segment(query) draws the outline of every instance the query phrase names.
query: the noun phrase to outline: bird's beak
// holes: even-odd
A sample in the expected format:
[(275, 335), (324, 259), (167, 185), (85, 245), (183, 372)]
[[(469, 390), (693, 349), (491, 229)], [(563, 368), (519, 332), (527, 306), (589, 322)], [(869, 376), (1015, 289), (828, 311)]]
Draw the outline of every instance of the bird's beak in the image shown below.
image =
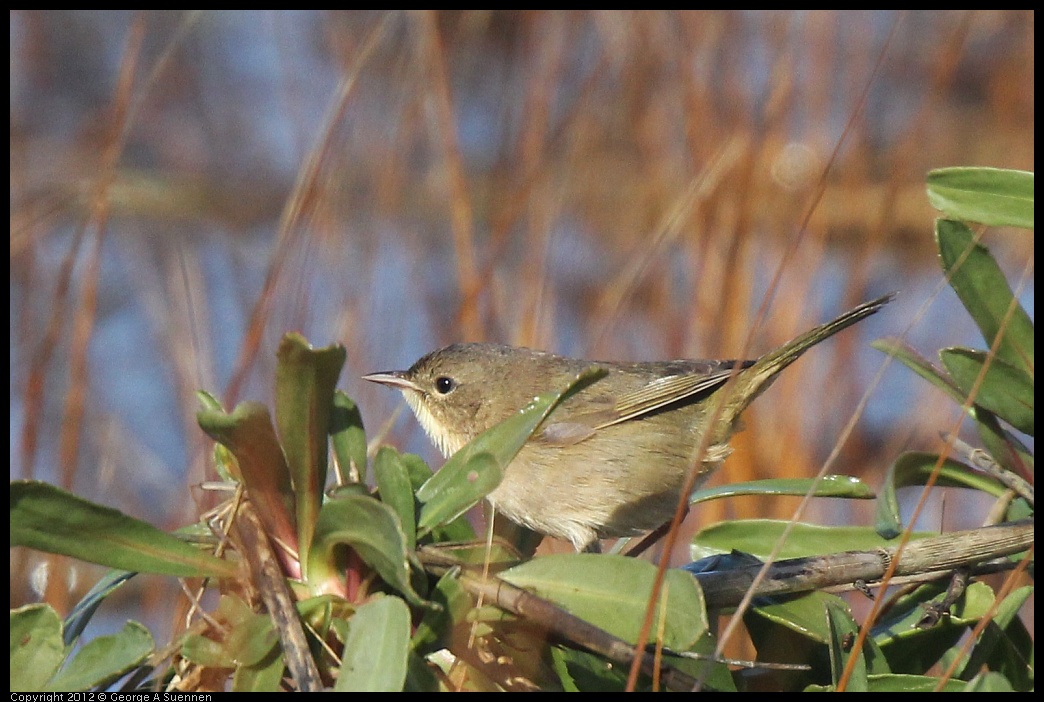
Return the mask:
[(362, 376), (362, 379), (402, 390), (411, 390), (420, 392), (420, 388), (413, 382), (409, 380), (405, 371), (385, 371)]

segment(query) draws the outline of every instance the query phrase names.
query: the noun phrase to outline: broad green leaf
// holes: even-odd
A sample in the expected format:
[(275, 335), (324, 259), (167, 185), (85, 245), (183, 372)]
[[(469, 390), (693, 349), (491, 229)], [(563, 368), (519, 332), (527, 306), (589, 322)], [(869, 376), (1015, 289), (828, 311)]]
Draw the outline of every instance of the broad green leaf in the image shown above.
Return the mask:
[[(554, 603), (580, 618), (632, 643), (637, 639), (651, 595), (656, 569), (653, 564), (622, 556), (589, 554), (557, 554), (537, 558), (503, 572), (499, 577)], [(668, 571), (664, 582), (665, 610), (658, 601), (654, 617), (664, 616), (664, 621), (654, 620), (653, 632), (664, 628), (664, 646), (676, 650), (688, 650), (708, 627), (703, 596), (693, 578), (684, 571), (673, 569)]]
[[(825, 615), (827, 604), (844, 604), (838, 595), (824, 592), (814, 591), (791, 597), (769, 598), (758, 598), (751, 608), (752, 612), (776, 626), (784, 627), (821, 645), (826, 645), (831, 639), (831, 629)], [(749, 620), (748, 625), (752, 630), (758, 626)]]
[(1000, 604), (972, 652), (959, 677), (967, 680), (985, 668), (1003, 674), (1015, 690), (1028, 691), (1033, 688), (1034, 642), (1018, 613), (1035, 590), (1031, 585), (1013, 590)]
[(857, 657), (845, 689), (849, 692), (865, 692), (868, 688), (866, 661), (862, 649), (856, 650), (851, 646), (860, 631), (846, 604), (839, 602), (826, 602), (825, 611), (830, 634), (828, 647), (830, 658), (833, 685), (837, 685), (852, 655)]
[(61, 665), (65, 655), (61, 621), (53, 608), (46, 604), (33, 604), (10, 610), (10, 692), (36, 692), (42, 690)]
[(111, 683), (145, 660), (154, 648), (153, 638), (145, 627), (134, 621), (127, 621), (120, 632), (112, 635), (98, 637), (84, 644), (71, 661), (53, 678), (47, 683), (45, 689), (56, 692), (82, 691), (95, 687), (103, 687)]
[(206, 553), (151, 525), (110, 508), (95, 504), (49, 484), (35, 481), (13, 481), (10, 486), (10, 537), (12, 546), (24, 546), (51, 553), (55, 553), (118, 569), (186, 577), (233, 577), (237, 572), (236, 565)]
[(892, 672), (914, 674), (928, 670), (946, 654), (967, 631), (969, 626), (973, 626), (990, 607), (994, 599), (992, 591), (985, 583), (976, 582), (971, 584), (950, 610), (949, 616), (943, 617), (931, 628), (918, 628), (917, 624), (925, 615), (925, 606), (931, 603), (939, 603), (945, 596), (945, 586), (938, 584), (922, 585), (911, 592), (896, 598), (889, 609), (874, 626), (873, 635), (889, 662)]
[(228, 650), (238, 665), (245, 666), (252, 666), (257, 665), (270, 656), (279, 643), (279, 635), (269, 614), (253, 613), (247, 620), (237, 625), (230, 631), (227, 641)]
[(460, 516), (497, 487), (503, 478), (503, 465), (489, 452), (470, 452), (466, 459), (456, 460), (451, 459), (425, 486), (438, 479), (438, 485), (423, 492), (429, 499), (422, 504), (418, 527), (423, 531), (449, 523)]
[(242, 402), (230, 414), (206, 409), (197, 412), (197, 421), (205, 433), (228, 449), (235, 456), (241, 480), (268, 535), (289, 544), (292, 549), (298, 549), (295, 521), (295, 500), (288, 467), (274, 429), (268, 409), (262, 404), (254, 402)]
[(988, 346), (992, 348), (997, 335), (1002, 335), (997, 351), (997, 356), (1032, 377), (1034, 370), (1034, 343), (1033, 324), (1025, 310), (1014, 300), (1012, 291), (1004, 274), (986, 247), (975, 240), (974, 234), (964, 223), (939, 219), (936, 223), (936, 237), (943, 269), (952, 287), (980, 330)]
[(281, 648), (273, 647), (269, 655), (254, 665), (242, 665), (236, 668), (232, 681), (232, 692), (280, 692), (285, 666)]
[(1034, 229), (1034, 172), (978, 167), (954, 167), (934, 170), (927, 175), (928, 197), (931, 204), (949, 217), (996, 226), (1011, 226)]
[(1029, 689), (1017, 690), (1012, 684), (1007, 677), (1000, 673), (985, 670), (970, 680), (969, 680), (963, 691), (968, 692), (1010, 692), (1021, 691), (1025, 692), (1032, 691)]
[(309, 572), (318, 585), (330, 578), (337, 577), (337, 560), (335, 550), (342, 543), (354, 549), (361, 559), (373, 568), (388, 585), (396, 589), (417, 605), (422, 601), (410, 584), (407, 543), (397, 515), (389, 506), (371, 497), (351, 495), (327, 501), (320, 511), (310, 557)]
[(690, 651), (704, 657), (699, 659), (671, 657), (667, 658), (672, 666), (688, 674), (694, 679), (702, 682), (704, 690), (709, 691), (734, 692), (738, 691), (732, 672), (727, 664), (716, 657), (717, 638), (709, 630), (704, 632), (694, 646), (690, 647)]
[(415, 491), (419, 489), (433, 474), (431, 467), (419, 456), (411, 453), (400, 453), (400, 459), (405, 467), (410, 480), (411, 488)]
[[(735, 520), (713, 524), (701, 530), (694, 536), (691, 549), (693, 560), (721, 553), (729, 553), (734, 549), (765, 559), (789, 523), (784, 520), (755, 519), (751, 520)], [(873, 550), (893, 545), (869, 527), (851, 527), (823, 526), (799, 523), (794, 526), (778, 558), (785, 559), (819, 555), (845, 551)], [(918, 533), (913, 538), (924, 538), (935, 534)]]
[(441, 577), (431, 592), (431, 600), (438, 606), (427, 609), (412, 638), (412, 646), (418, 653), (425, 654), (450, 646), (455, 627), (465, 623), (474, 608), (474, 601), (460, 583), (456, 572), (450, 572)]
[(367, 470), (367, 443), (361, 414), (355, 402), (340, 390), (335, 390), (334, 395), (330, 429), (332, 448), (344, 477), (362, 481), (366, 480)]
[(397, 450), (389, 446), (382, 446), (378, 451), (374, 463), (374, 473), (381, 501), (390, 507), (398, 516), (405, 535), (408, 549), (413, 550), (416, 545), (416, 534), (415, 499), (407, 467)]
[(760, 480), (730, 484), (694, 492), (690, 500), (690, 504), (728, 497), (734, 497), (748, 495), (788, 495), (805, 496), (815, 484), (814, 497), (838, 497), (860, 499), (874, 499), (874, 493), (868, 485), (855, 477), (840, 475), (827, 475), (817, 483), (814, 479), (796, 478)]
[(606, 665), (605, 659), (592, 653), (563, 646), (552, 646), (549, 651), (553, 669), (564, 692), (621, 693), (625, 691), (627, 679), (627, 671), (618, 666)]
[(301, 334), (289, 333), (283, 337), (277, 352), (275, 395), (275, 411), (279, 434), (294, 489), (300, 562), (308, 564), (308, 551), (325, 490), (328, 462), (328, 444), (333, 408), (335, 386), (346, 356), (345, 348), (339, 344), (315, 350)]
[[(1027, 435), (1034, 436), (1034, 380), (1020, 369), (1010, 365), (998, 357), (991, 360), (983, 380), (978, 386), (974, 401)], [(965, 395), (970, 394), (989, 355), (985, 352), (962, 348), (948, 348), (941, 351), (940, 356), (949, 373)]]
[[(902, 532), (903, 527), (896, 490), (907, 486), (924, 485), (939, 459), (938, 454), (922, 452), (907, 452), (900, 456), (891, 466), (886, 476), (878, 502), (875, 529), (884, 539), (893, 539)], [(995, 496), (1002, 494), (1005, 489), (998, 481), (974, 471), (959, 461), (947, 458), (940, 469), (936, 484), (940, 487), (961, 487), (985, 491)]]
[(539, 395), (526, 407), (506, 420), (482, 433), (450, 457), (446, 464), (417, 491), (417, 497), (422, 503), (418, 526), (422, 530), (428, 530), (451, 521), (462, 514), (497, 487), (508, 465), (525, 443), (557, 405), (571, 395), (606, 375), (605, 369), (591, 368), (579, 374), (567, 387)]
[(227, 647), (223, 641), (219, 641), (197, 634), (188, 634), (184, 639), (179, 653), (186, 659), (197, 665), (204, 667), (235, 669), (235, 662), (229, 654)]
[[(830, 607), (847, 609), (846, 602), (837, 595), (819, 591), (814, 591), (795, 596), (756, 598), (744, 618), (744, 622), (757, 649), (759, 660), (807, 661), (820, 659), (819, 650), (837, 642), (828, 614)], [(889, 672), (883, 656), (873, 641), (867, 641), (862, 654), (867, 673)]]
[[(973, 403), (968, 408), (967, 413), (976, 423), (976, 427), (985, 448), (1002, 466), (1017, 472), (1032, 472), (1033, 456), (1029, 449), (1014, 435), (1001, 426), (995, 415), (984, 408)], [(926, 359), (922, 357), (900, 340), (892, 339), (881, 339), (871, 343), (874, 348), (893, 355), (899, 360), (931, 383), (945, 392), (959, 405), (963, 406), (966, 396), (946, 373), (936, 368)]]
[(210, 618), (218, 622), (226, 633), (220, 640), (194, 634), (186, 637), (182, 647), (182, 655), (200, 666), (232, 669), (244, 664), (255, 664), (270, 653), (278, 639), (269, 616), (255, 613), (245, 601), (235, 594), (223, 594)]
[(409, 607), (401, 599), (391, 596), (384, 596), (362, 605), (349, 620), (349, 631), (345, 642), (340, 671), (335, 687), (335, 691), (372, 692), (397, 692), (403, 689), (407, 674), (411, 619)]

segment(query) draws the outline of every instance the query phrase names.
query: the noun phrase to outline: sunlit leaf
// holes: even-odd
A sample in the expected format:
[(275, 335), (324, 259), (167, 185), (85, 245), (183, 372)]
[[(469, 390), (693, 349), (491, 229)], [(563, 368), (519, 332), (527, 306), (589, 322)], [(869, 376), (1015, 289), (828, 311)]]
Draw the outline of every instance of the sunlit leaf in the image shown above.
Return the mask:
[[(1003, 427), (993, 413), (974, 403), (968, 407), (967, 413), (976, 423), (976, 427), (985, 448), (1001, 465), (1009, 469), (1024, 472), (1032, 472), (1033, 458), (1031, 451), (1014, 435)], [(895, 339), (886, 338), (873, 341), (872, 346), (886, 353), (894, 354), (896, 358), (948, 395), (959, 405), (965, 405), (966, 395), (944, 371), (936, 368), (902, 341)]]
[(40, 603), (10, 610), (10, 692), (35, 692), (43, 689), (48, 680), (55, 674), (65, 657), (61, 622), (55, 610), (49, 605)]
[(1004, 274), (986, 247), (975, 240), (974, 234), (964, 223), (939, 219), (936, 223), (936, 237), (943, 268), (952, 287), (980, 330), (988, 347), (992, 348), (998, 335), (1002, 335), (996, 351), (998, 357), (1032, 377), (1034, 370), (1034, 344), (1033, 323), (1023, 308), (1014, 300), (1012, 291)]
[(310, 573), (319, 583), (337, 573), (336, 547), (342, 544), (349, 546), (390, 586), (396, 589), (417, 605), (422, 600), (410, 584), (407, 543), (397, 515), (388, 505), (368, 496), (349, 495), (341, 498), (327, 500), (320, 511), (311, 552)]
[(325, 488), (328, 463), (328, 441), (336, 382), (346, 357), (346, 349), (339, 344), (324, 348), (313, 348), (304, 337), (294, 332), (284, 335), (277, 352), (275, 411), (280, 440), (292, 480), (296, 502), (296, 521), (301, 563), (308, 563), (308, 552)]
[(267, 407), (257, 402), (242, 402), (230, 413), (204, 409), (197, 413), (197, 421), (204, 432), (224, 446), (235, 456), (241, 479), (267, 534), (297, 549), (297, 531), (295, 525), (295, 499), (289, 471)]
[(856, 499), (874, 499), (874, 493), (868, 485), (857, 478), (843, 475), (827, 475), (817, 482), (810, 478), (769, 479), (728, 484), (709, 489), (703, 489), (695, 492), (690, 500), (690, 504), (716, 499), (749, 495), (788, 495), (805, 496), (815, 485), (814, 497), (834, 497)]
[(954, 167), (934, 170), (927, 175), (928, 198), (933, 207), (940, 210), (948, 217), (995, 226), (1011, 226), (1034, 229), (1034, 173), (1025, 171), (978, 167)]
[(181, 577), (233, 577), (237, 571), (236, 565), (206, 553), (151, 525), (110, 508), (95, 504), (47, 483), (32, 481), (13, 481), (10, 485), (10, 544), (68, 556), (89, 562), (124, 570), (163, 574)]
[(338, 389), (334, 394), (330, 427), (332, 447), (341, 470), (347, 477), (354, 477), (360, 481), (365, 480), (367, 472), (367, 442), (360, 410), (354, 401)]
[[(921, 452), (908, 452), (903, 454), (891, 465), (885, 478), (877, 506), (875, 526), (877, 533), (886, 539), (893, 539), (902, 532), (903, 526), (899, 509), (897, 490), (902, 487), (924, 485), (939, 459), (938, 454)], [(939, 487), (960, 487), (981, 490), (997, 496), (1003, 493), (1005, 488), (996, 480), (974, 471), (959, 461), (947, 458), (943, 462), (935, 484)]]
[[(584, 620), (630, 642), (636, 642), (648, 606), (657, 569), (653, 564), (621, 556), (589, 554), (555, 554), (534, 559), (503, 572), (500, 577), (556, 604)], [(659, 631), (662, 625), (665, 646), (678, 650), (688, 650), (708, 627), (702, 593), (691, 576), (683, 571), (672, 569), (667, 572), (663, 592), (667, 597), (665, 609), (658, 602), (655, 612), (664, 619), (655, 621), (654, 630)]]
[(395, 511), (399, 517), (408, 546), (411, 551), (416, 545), (416, 535), (415, 498), (407, 467), (398, 451), (389, 446), (382, 446), (378, 451), (374, 464), (374, 474), (381, 500)]
[[(1029, 435), (1034, 436), (1034, 380), (1021, 370), (996, 357), (989, 361), (989, 366), (975, 393), (975, 403), (987, 409), (1019, 430)], [(949, 348), (941, 351), (940, 356), (950, 375), (966, 395), (971, 393), (988, 359), (986, 352), (962, 348)]]
[[(735, 549), (763, 559), (769, 555), (789, 523), (784, 520), (753, 519), (749, 520), (734, 520), (713, 524), (701, 530), (694, 536), (690, 550), (694, 560), (722, 553), (729, 553)], [(792, 525), (788, 538), (777, 558), (783, 559), (804, 557), (846, 551), (872, 550), (893, 545), (869, 527), (852, 527), (824, 526), (799, 523)], [(913, 538), (924, 538), (934, 534), (918, 533)]]
[(57, 692), (81, 691), (96, 687), (102, 687), (114, 681), (145, 660), (154, 648), (153, 638), (145, 626), (129, 620), (117, 634), (100, 636), (84, 644), (69, 663), (47, 684), (45, 689)]

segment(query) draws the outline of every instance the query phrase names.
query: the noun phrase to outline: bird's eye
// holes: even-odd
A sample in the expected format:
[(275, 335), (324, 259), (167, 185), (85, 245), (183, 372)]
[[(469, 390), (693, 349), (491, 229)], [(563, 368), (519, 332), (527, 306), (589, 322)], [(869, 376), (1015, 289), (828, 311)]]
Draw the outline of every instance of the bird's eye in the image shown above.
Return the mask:
[(442, 395), (448, 394), (457, 387), (457, 383), (454, 379), (446, 376), (440, 376), (435, 381), (435, 387), (438, 393)]

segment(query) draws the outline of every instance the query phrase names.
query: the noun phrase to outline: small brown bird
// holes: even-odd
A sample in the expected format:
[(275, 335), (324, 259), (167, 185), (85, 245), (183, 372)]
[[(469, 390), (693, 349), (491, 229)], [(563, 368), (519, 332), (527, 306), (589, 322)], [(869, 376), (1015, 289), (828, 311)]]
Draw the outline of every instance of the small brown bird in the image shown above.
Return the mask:
[[(599, 538), (632, 535), (658, 527), (673, 517), (687, 473), (706, 432), (711, 432), (699, 469), (706, 476), (731, 453), (728, 443), (742, 411), (788, 366), (808, 349), (879, 310), (893, 294), (863, 304), (753, 361), (715, 360), (680, 360), (656, 362), (604, 362), (569, 358), (530, 349), (485, 343), (455, 344), (425, 355), (407, 370), (369, 374), (363, 378), (399, 389), (429, 437), (447, 458), (481, 433), (522, 409), (539, 393), (564, 387), (582, 370), (595, 366), (608, 370), (607, 375), (563, 402), (507, 466), (502, 483), (488, 496), (494, 508), (515, 522), (543, 534), (569, 540), (577, 550), (597, 550)], [(725, 402), (713, 426), (708, 426), (718, 401)], [(720, 392), (734, 373), (734, 383)]]

